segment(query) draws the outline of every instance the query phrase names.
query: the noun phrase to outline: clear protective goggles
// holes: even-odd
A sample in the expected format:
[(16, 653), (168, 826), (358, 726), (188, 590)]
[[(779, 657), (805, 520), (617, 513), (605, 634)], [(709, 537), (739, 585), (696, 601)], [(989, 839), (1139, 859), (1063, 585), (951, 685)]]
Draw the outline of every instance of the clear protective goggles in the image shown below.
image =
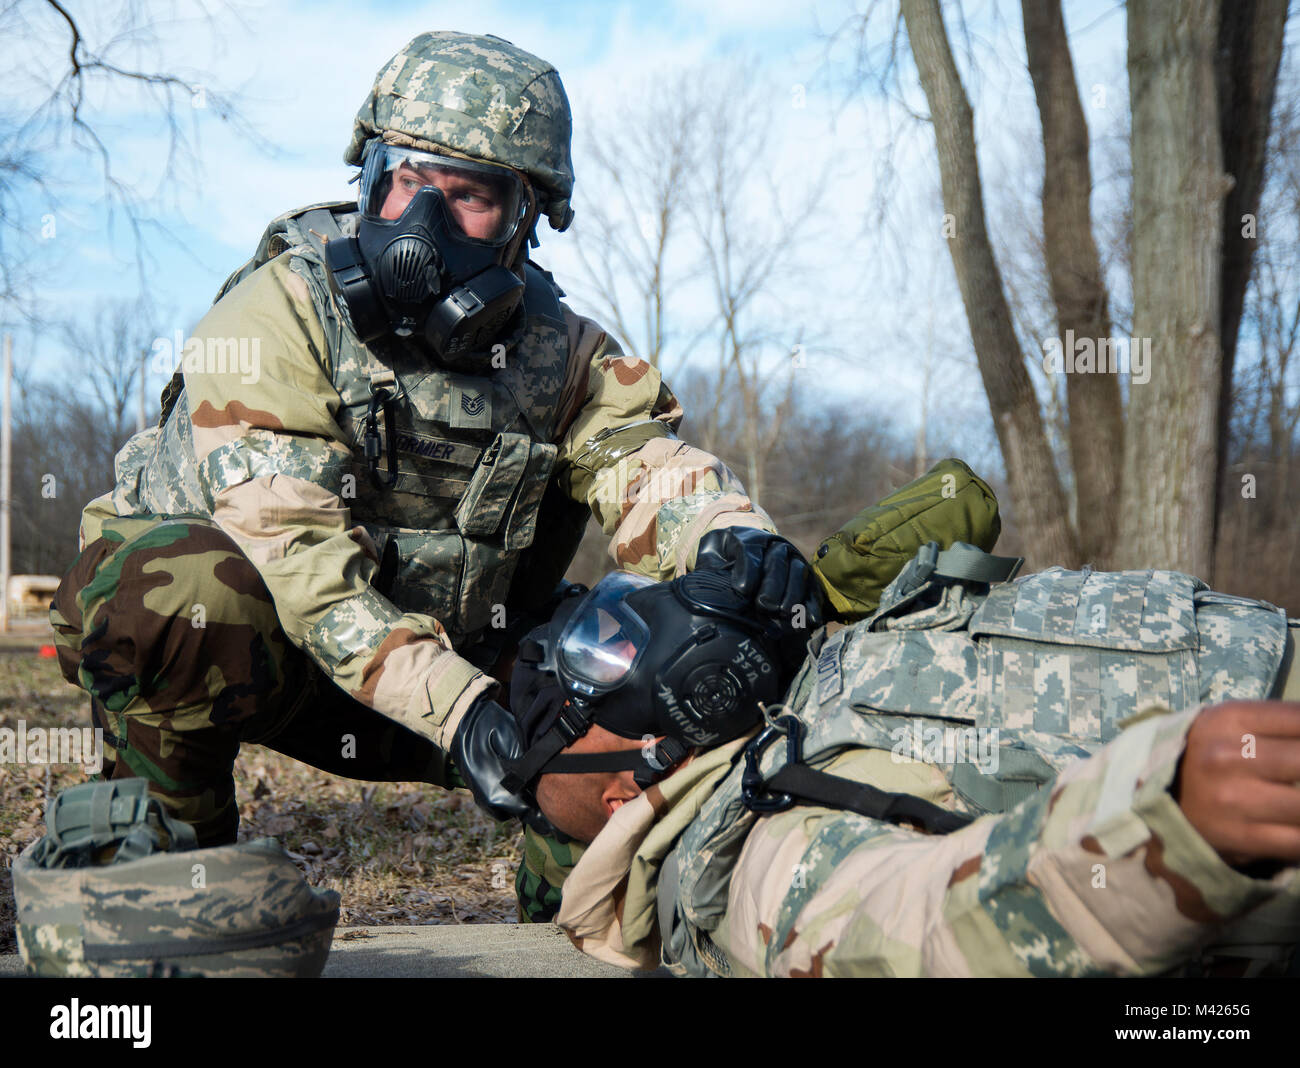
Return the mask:
[(649, 627), (625, 601), (628, 594), (655, 584), (654, 580), (632, 572), (620, 571), (605, 576), (584, 598), (564, 627), (559, 640), (556, 659), (559, 672), (578, 687), (593, 695), (606, 692), (617, 687), (632, 671), (650, 639)]
[(516, 172), (501, 166), (376, 142), (368, 148), (362, 167), (359, 205), (364, 217), (373, 220), (396, 220), (421, 188), (432, 185), (442, 190), (449, 219), (466, 240), (493, 246), (503, 245), (515, 235), (527, 212), (528, 200), (522, 179)]

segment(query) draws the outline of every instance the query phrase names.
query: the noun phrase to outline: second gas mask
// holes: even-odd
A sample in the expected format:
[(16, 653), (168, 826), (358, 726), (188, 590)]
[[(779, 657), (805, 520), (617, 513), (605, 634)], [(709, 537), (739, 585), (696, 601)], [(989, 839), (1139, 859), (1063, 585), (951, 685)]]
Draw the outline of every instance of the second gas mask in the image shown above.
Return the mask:
[[(527, 750), (506, 781), (511, 792), (527, 791), (542, 773), (632, 770), (643, 788), (659, 774), (670, 772), (692, 748), (721, 745), (761, 723), (764, 707), (779, 702), (794, 672), (782, 668), (773, 632), (747, 612), (748, 605), (717, 573), (694, 571), (669, 582), (657, 582), (626, 571), (607, 574), (592, 590), (561, 604), (550, 623), (536, 629), (522, 640), (511, 680), (511, 704)], [(561, 754), (563, 749), (588, 731), (593, 722), (621, 737), (644, 740), (643, 750), (593, 754)]]

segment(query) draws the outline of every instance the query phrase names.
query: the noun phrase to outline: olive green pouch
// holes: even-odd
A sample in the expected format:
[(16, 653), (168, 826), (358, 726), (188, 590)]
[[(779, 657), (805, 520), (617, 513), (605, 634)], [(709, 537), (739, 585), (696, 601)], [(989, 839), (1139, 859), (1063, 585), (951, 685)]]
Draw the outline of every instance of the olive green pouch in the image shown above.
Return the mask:
[(936, 542), (944, 551), (957, 542), (970, 543), (990, 553), (1001, 531), (997, 499), (990, 487), (960, 460), (951, 458), (940, 461), (926, 474), (895, 491), (875, 505), (862, 510), (819, 546), (812, 565), (836, 619), (845, 623), (866, 617), (877, 608), (883, 590), (926, 542)]

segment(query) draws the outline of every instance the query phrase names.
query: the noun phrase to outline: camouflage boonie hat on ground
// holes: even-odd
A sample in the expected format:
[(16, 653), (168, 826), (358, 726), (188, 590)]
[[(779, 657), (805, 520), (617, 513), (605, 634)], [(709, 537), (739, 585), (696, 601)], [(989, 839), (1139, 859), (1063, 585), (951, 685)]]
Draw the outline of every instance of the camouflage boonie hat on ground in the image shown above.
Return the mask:
[(528, 175), (538, 195), (540, 209), (555, 230), (564, 230), (572, 220), (571, 198), (574, 180), (570, 151), (572, 123), (568, 100), (558, 74), (553, 66), (500, 38), (448, 32), (432, 32), (418, 35), (381, 70), (355, 121), (353, 136), (344, 157), (347, 164), (360, 165), (366, 143), (375, 136), (429, 150), (442, 149), (513, 168)]

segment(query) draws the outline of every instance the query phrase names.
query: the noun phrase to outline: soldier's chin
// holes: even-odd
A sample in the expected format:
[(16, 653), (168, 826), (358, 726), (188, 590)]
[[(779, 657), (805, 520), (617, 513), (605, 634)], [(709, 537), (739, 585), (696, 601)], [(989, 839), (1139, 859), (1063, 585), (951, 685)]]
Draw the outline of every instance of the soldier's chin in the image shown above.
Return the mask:
[(565, 811), (557, 811), (555, 807), (539, 796), (537, 800), (539, 809), (553, 827), (569, 838), (589, 845), (608, 821), (608, 817), (603, 811), (598, 813), (586, 812), (576, 813), (571, 806), (565, 806)]

